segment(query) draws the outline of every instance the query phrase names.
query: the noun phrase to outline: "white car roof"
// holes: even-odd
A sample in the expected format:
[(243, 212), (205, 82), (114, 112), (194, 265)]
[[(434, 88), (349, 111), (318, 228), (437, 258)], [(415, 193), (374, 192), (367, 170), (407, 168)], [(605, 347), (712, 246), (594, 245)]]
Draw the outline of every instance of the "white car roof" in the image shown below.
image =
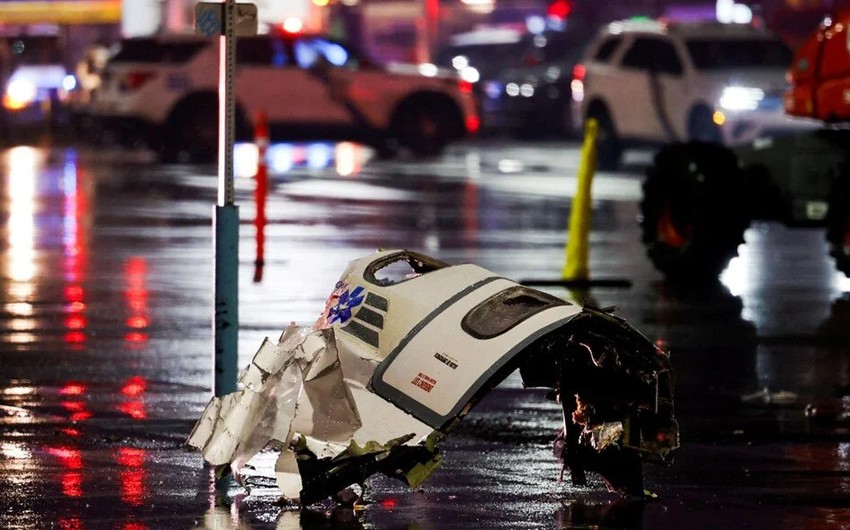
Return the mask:
[(456, 46), (482, 45), (493, 44), (507, 44), (516, 43), (521, 40), (523, 33), (517, 30), (509, 28), (493, 28), (489, 29), (481, 29), (453, 35), (450, 39), (451, 45)]
[(649, 19), (632, 19), (611, 22), (601, 30), (606, 35), (614, 35), (628, 33), (635, 33), (669, 35), (687, 39), (692, 38), (720, 38), (724, 39), (745, 38), (756, 38), (773, 39), (777, 37), (772, 33), (749, 24), (724, 24), (716, 22), (673, 22)]

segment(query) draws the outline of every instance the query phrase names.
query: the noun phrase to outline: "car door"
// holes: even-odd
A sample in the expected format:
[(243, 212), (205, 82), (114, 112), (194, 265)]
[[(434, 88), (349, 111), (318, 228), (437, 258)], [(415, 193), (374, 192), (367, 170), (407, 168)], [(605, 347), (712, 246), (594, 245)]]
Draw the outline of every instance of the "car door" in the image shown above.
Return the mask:
[(360, 75), (355, 58), (349, 49), (337, 42), (318, 36), (301, 36), (291, 41), (294, 68), (298, 70), (298, 75), (295, 81), (298, 93), (302, 92), (300, 103), (307, 107), (304, 111), (315, 123), (348, 126), (359, 123), (356, 115), (358, 111), (352, 103), (349, 92), (350, 77)]
[(661, 37), (640, 35), (635, 38), (623, 56), (621, 64), (621, 75), (618, 85), (614, 90), (618, 92), (613, 112), (615, 121), (621, 135), (648, 141), (673, 141), (679, 136), (676, 121), (676, 104), (684, 97), (682, 81), (684, 68), (678, 52), (670, 41)]
[(274, 37), (241, 38), (237, 42), (237, 72), (236, 85), (240, 103), (253, 119), (261, 111), (267, 113), (270, 123), (313, 128), (351, 123), (351, 117), (345, 107), (333, 100), (328, 84), (306, 65), (303, 55), (298, 55), (299, 46), (290, 46), (286, 40)]

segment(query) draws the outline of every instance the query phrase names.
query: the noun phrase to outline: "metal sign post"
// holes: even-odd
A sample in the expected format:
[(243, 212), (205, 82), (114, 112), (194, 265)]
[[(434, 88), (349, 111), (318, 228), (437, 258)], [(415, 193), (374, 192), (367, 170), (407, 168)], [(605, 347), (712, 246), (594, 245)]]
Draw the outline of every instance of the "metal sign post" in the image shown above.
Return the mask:
[(214, 309), (213, 322), (214, 344), (214, 376), (213, 387), (216, 397), (236, 391), (238, 356), (238, 259), (239, 217), (238, 208), (234, 203), (234, 169), (233, 154), (235, 130), (235, 106), (234, 83), (236, 40), (237, 33), (248, 35), (257, 33), (257, 9), (253, 4), (237, 4), (235, 0), (224, 0), (220, 2), (203, 2), (195, 5), (196, 32), (208, 36), (218, 35), (220, 40), (219, 105), (219, 147), (218, 198), (213, 213), (215, 265), (214, 276)]

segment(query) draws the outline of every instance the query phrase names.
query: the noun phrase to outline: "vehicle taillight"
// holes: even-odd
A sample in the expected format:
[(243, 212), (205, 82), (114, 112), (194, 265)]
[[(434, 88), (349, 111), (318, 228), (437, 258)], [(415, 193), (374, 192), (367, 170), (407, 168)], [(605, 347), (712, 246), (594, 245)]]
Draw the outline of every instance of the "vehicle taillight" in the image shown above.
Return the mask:
[(466, 128), (469, 135), (475, 135), (479, 131), (480, 125), (480, 118), (476, 115), (471, 115), (466, 117), (465, 124)]
[(120, 86), (121, 89), (127, 91), (137, 90), (153, 77), (156, 73), (147, 71), (135, 71), (126, 74)]
[(472, 93), (473, 89), (473, 85), (471, 82), (464, 80), (460, 80), (458, 83), (459, 90), (464, 93)]
[(584, 85), (587, 71), (585, 66), (581, 64), (576, 64), (573, 69), (572, 81), (570, 85), (572, 97), (575, 102), (582, 102), (584, 98)]
[(573, 80), (584, 81), (586, 74), (586, 67), (581, 64), (576, 64), (573, 69)]

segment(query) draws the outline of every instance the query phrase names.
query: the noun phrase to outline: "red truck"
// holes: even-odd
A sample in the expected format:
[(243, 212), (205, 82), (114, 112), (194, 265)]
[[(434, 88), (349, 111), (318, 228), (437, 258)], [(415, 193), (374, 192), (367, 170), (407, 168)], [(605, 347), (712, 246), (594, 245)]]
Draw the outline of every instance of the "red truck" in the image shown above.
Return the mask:
[(814, 118), (830, 123), (850, 121), (850, 30), (850, 9), (834, 17), (827, 17), (816, 31), (801, 44), (794, 57), (788, 76), (791, 86), (785, 97), (785, 111), (790, 115)]
[(642, 239), (653, 265), (670, 279), (690, 282), (715, 279), (737, 253), (745, 231), (753, 220), (777, 221), (789, 226), (825, 228), (828, 247), (838, 270), (850, 277), (850, 108), (850, 8), (828, 18), (799, 47), (789, 67), (789, 87), (783, 100), (786, 114), (811, 121), (812, 130), (788, 135), (767, 135), (749, 145), (733, 148), (706, 142), (670, 143), (661, 149), (647, 169), (640, 215)]

